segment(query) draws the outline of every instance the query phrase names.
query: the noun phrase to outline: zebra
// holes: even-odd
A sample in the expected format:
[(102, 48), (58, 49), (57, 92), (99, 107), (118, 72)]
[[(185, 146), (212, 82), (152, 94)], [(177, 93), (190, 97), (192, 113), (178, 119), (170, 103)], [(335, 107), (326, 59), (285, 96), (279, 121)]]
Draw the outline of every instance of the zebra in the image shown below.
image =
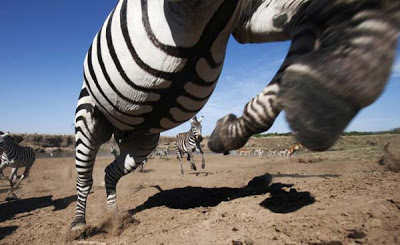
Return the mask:
[(154, 155), (158, 155), (160, 158), (161, 160), (161, 158), (168, 159), (169, 157), (169, 146), (164, 147), (160, 148), (157, 147), (154, 152)]
[(283, 110), (298, 142), (313, 150), (325, 150), (335, 142), (351, 119), (363, 108), (374, 102), (381, 93), (387, 81), (395, 53), (400, 23), (400, 1), (386, 0), (220, 0), (206, 1), (184, 0), (120, 0), (96, 35), (84, 61), (83, 84), (79, 97), (75, 115), (75, 163), (77, 171), (77, 206), (70, 230), (80, 230), (86, 226), (86, 202), (93, 183), (92, 173), (96, 155), (100, 146), (109, 140), (113, 134), (117, 140), (121, 155), (105, 168), (105, 178), (108, 210), (117, 210), (116, 185), (120, 178), (136, 169), (157, 146), (160, 133), (173, 128), (194, 117), (203, 107), (213, 92), (223, 67), (227, 44), (231, 34), (240, 43), (256, 43), (292, 40), (289, 51), (281, 67), (268, 85), (245, 106), (241, 118), (230, 114), (219, 120), (207, 144), (213, 152), (222, 153), (243, 147), (251, 135), (269, 130), (279, 113)]
[(169, 146), (163, 148), (159, 148), (157, 146), (147, 157), (147, 159), (143, 161), (140, 167), (140, 172), (144, 172), (144, 167), (147, 163), (149, 159), (153, 158), (158, 155), (161, 158), (168, 159), (169, 153)]
[[(10, 189), (7, 193), (7, 197), (10, 193), (16, 197), (13, 191), (19, 187), (23, 179), (28, 177), (31, 168), (36, 159), (34, 150), (29, 147), (21, 146), (7, 133), (3, 133), (5, 134), (0, 135), (0, 149), (2, 149), (1, 161), (0, 168), (1, 173), (5, 167), (12, 167), (11, 173), (9, 177)], [(24, 172), (18, 180), (17, 172), (20, 167), (25, 167)]]
[(191, 129), (187, 132), (183, 133), (179, 133), (176, 137), (176, 151), (177, 157), (179, 161), (182, 175), (184, 174), (182, 158), (185, 153), (188, 153), (187, 159), (190, 163), (191, 169), (197, 170), (194, 160), (193, 151), (199, 151), (202, 156), (202, 162), (201, 166), (203, 170), (205, 167), (205, 162), (204, 153), (199, 143), (203, 140), (202, 135), (202, 127), (201, 123), (203, 119), (203, 116), (198, 120), (196, 116), (190, 120), (191, 125)]

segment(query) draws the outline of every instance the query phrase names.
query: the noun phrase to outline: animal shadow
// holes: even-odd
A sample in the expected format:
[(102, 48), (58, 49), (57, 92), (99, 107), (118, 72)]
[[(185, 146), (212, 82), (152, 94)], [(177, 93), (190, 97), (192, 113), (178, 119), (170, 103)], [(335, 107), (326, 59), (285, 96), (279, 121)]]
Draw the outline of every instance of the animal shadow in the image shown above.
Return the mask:
[(145, 169), (142, 171), (137, 171), (140, 173), (144, 173), (142, 174), (147, 173), (153, 172), (156, 170), (152, 169)]
[(298, 173), (290, 174), (283, 174), (279, 173), (275, 175), (272, 176), (277, 177), (282, 177), (299, 178), (324, 178), (322, 179), (337, 178), (341, 176), (342, 175), (332, 174), (328, 174), (312, 175), (296, 174)]
[[(239, 188), (222, 187), (216, 188), (193, 187), (191, 186), (180, 188), (176, 188), (168, 190), (164, 190), (158, 185), (154, 187), (160, 191), (160, 192), (148, 198), (148, 200), (134, 209), (128, 211), (133, 215), (147, 209), (164, 206), (174, 209), (182, 209), (184, 210), (199, 207), (214, 207), (224, 201), (231, 201), (235, 199), (249, 196), (260, 195), (270, 192), (271, 195), (276, 195), (280, 188), (288, 186), (280, 183), (271, 185), (272, 177), (269, 173), (264, 175), (258, 176), (249, 181), (246, 186)], [(301, 204), (308, 205), (312, 203), (298, 201), (295, 199), (303, 196), (296, 196), (291, 193), (287, 201), (295, 201), (298, 205), (294, 208), (287, 204), (288, 209), (285, 212), (293, 212), (302, 207)], [(280, 202), (276, 206), (281, 205), (282, 200), (278, 199), (274, 196), (274, 199), (266, 202), (270, 203), (266, 206), (260, 205), (269, 209), (274, 202)]]
[(4, 239), (7, 236), (13, 233), (18, 227), (19, 226), (8, 226), (4, 227), (0, 227), (0, 240)]
[(47, 196), (37, 197), (25, 199), (22, 199), (10, 202), (0, 203), (0, 222), (11, 219), (16, 215), (22, 213), (30, 212), (35, 210), (52, 206), (54, 207), (53, 211), (57, 211), (62, 210), (69, 206), (72, 202), (76, 200), (77, 196), (75, 195), (70, 196), (58, 199), (52, 200), (52, 194)]
[[(299, 192), (295, 189), (290, 187), (294, 185), (290, 184), (275, 183), (270, 186), (270, 192), (269, 190), (271, 196), (260, 203), (261, 206), (266, 208), (275, 213), (289, 213), (294, 212), (305, 206), (313, 204), (315, 202), (315, 198), (308, 192)], [(283, 189), (283, 188), (290, 188), (289, 192)]]
[(201, 176), (205, 176), (205, 177), (209, 175), (210, 175), (214, 174), (210, 172), (191, 172), (193, 173), (189, 173), (189, 175)]

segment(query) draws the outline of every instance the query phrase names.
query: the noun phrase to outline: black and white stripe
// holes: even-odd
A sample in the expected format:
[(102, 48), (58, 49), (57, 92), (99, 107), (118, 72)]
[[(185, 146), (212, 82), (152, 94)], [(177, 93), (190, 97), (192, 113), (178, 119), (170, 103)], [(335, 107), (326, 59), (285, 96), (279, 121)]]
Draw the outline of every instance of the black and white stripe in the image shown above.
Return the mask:
[[(24, 178), (26, 178), (29, 176), (29, 172), (32, 166), (36, 159), (34, 150), (29, 147), (21, 146), (17, 143), (15, 141), (8, 133), (0, 135), (0, 151), (2, 151), (0, 167), (0, 171), (2, 174), (3, 169), (7, 167), (11, 167), (12, 169), (9, 179), (11, 189), (10, 189), (9, 193), (12, 193), (14, 189), (18, 188)], [(17, 181), (17, 173), (18, 169), (23, 167), (25, 168), (24, 172)]]
[(194, 160), (193, 152), (196, 151), (200, 152), (202, 156), (202, 164), (201, 166), (203, 170), (205, 167), (205, 162), (204, 153), (201, 148), (200, 143), (202, 140), (202, 127), (201, 122), (204, 118), (202, 116), (198, 121), (196, 116), (190, 120), (191, 125), (191, 129), (187, 132), (183, 133), (179, 133), (176, 137), (176, 149), (177, 157), (179, 161), (181, 169), (181, 174), (184, 174), (182, 159), (185, 153), (188, 153), (187, 160), (190, 161), (191, 169), (195, 170), (197, 169)]
[[(225, 152), (242, 147), (251, 135), (268, 129), (282, 109), (286, 111), (289, 122), (300, 142), (307, 147), (318, 148), (328, 146), (359, 109), (373, 102), (381, 91), (387, 79), (394, 53), (399, 24), (399, 4), (391, 0), (260, 0), (256, 1), (234, 0), (195, 1), (191, 0), (120, 0), (94, 39), (85, 58), (84, 67), (84, 82), (79, 99), (75, 118), (77, 185), (78, 198), (76, 212), (71, 228), (76, 229), (85, 225), (86, 200), (93, 183), (92, 172), (95, 159), (99, 147), (114, 135), (120, 151), (119, 157), (106, 168), (105, 177), (108, 205), (110, 209), (116, 208), (116, 184), (120, 178), (137, 168), (157, 146), (160, 132), (173, 128), (194, 117), (205, 104), (211, 95), (222, 70), (227, 43), (231, 33), (240, 43), (251, 43), (287, 40), (293, 40), (289, 52), (279, 71), (265, 89), (246, 105), (240, 118), (230, 115), (220, 120), (209, 141), (209, 148), (216, 152)], [(332, 112), (342, 112), (331, 117)]]

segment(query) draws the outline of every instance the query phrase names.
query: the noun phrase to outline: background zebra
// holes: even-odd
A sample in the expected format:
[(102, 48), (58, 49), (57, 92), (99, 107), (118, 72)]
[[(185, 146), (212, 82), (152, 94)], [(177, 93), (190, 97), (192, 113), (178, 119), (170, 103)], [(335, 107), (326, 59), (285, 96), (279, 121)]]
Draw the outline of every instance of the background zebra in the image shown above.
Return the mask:
[(76, 211), (71, 229), (79, 229), (85, 225), (86, 200), (93, 183), (92, 173), (95, 158), (100, 146), (109, 140), (113, 133), (121, 153), (105, 170), (107, 201), (109, 209), (116, 209), (116, 185), (120, 178), (136, 169), (157, 146), (160, 132), (176, 127), (196, 115), (212, 94), (222, 70), (227, 43), (231, 34), (241, 43), (253, 43), (288, 40), (293, 40), (289, 52), (278, 72), (266, 88), (246, 105), (240, 118), (230, 115), (219, 120), (208, 142), (210, 149), (215, 152), (225, 152), (242, 147), (251, 135), (268, 130), (282, 109), (286, 111), (287, 118), (297, 140), (305, 146), (317, 150), (323, 150), (332, 145), (352, 118), (363, 108), (373, 102), (381, 93), (390, 73), (400, 25), (399, 1), (385, 0), (261, 0), (255, 1), (237, 0), (194, 1), (190, 0), (120, 0), (99, 31), (89, 49), (84, 62), (84, 83), (79, 97), (75, 120), (77, 185), (78, 198)]
[[(11, 189), (7, 192), (7, 196), (10, 194), (16, 195), (12, 192), (18, 188), (21, 183), (23, 179), (28, 177), (30, 169), (35, 161), (35, 153), (33, 149), (29, 147), (19, 146), (15, 141), (8, 133), (4, 133), (6, 134), (0, 135), (0, 147), (3, 151), (1, 157), (0, 172), (2, 172), (5, 167), (11, 167), (12, 169), (9, 179)], [(17, 172), (20, 167), (25, 167), (24, 172), (17, 181)]]
[(202, 135), (202, 129), (201, 122), (204, 118), (202, 116), (198, 121), (196, 116), (190, 120), (191, 125), (191, 129), (187, 132), (183, 133), (179, 133), (176, 137), (176, 149), (177, 157), (179, 161), (181, 169), (181, 174), (184, 174), (182, 158), (186, 152), (188, 154), (187, 159), (190, 163), (191, 169), (196, 170), (197, 169), (194, 161), (194, 157), (193, 152), (198, 150), (202, 156), (202, 162), (201, 166), (203, 170), (205, 167), (205, 162), (204, 153), (200, 145), (201, 141), (203, 140)]
[(168, 159), (169, 153), (169, 146), (165, 147), (161, 147), (163, 148), (156, 147), (148, 156), (147, 159), (143, 161), (140, 168), (140, 172), (144, 172), (144, 168), (147, 163), (149, 159), (156, 157), (154, 156), (159, 156), (161, 160), (161, 158)]
[(154, 150), (153, 155), (158, 156), (159, 156), (160, 160), (161, 158), (168, 159), (169, 157), (169, 146), (165, 146), (167, 147), (158, 147)]

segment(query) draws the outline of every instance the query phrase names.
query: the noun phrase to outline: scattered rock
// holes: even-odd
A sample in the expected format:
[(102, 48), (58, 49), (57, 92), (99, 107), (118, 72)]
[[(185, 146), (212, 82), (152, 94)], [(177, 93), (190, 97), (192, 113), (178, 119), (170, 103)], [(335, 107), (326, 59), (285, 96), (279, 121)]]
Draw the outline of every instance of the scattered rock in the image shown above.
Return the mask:
[(247, 238), (247, 240), (246, 238), (244, 242), (245, 244), (246, 245), (253, 245), (254, 243), (251, 239)]
[(350, 232), (347, 236), (348, 238), (353, 239), (360, 239), (365, 237), (366, 235), (363, 231), (357, 230), (353, 229), (355, 230), (350, 230)]
[(232, 245), (242, 245), (244, 244), (240, 241), (238, 241), (232, 240)]
[(321, 242), (313, 243), (309, 243), (309, 245), (343, 245), (343, 243), (339, 241), (331, 241), (327, 242)]

